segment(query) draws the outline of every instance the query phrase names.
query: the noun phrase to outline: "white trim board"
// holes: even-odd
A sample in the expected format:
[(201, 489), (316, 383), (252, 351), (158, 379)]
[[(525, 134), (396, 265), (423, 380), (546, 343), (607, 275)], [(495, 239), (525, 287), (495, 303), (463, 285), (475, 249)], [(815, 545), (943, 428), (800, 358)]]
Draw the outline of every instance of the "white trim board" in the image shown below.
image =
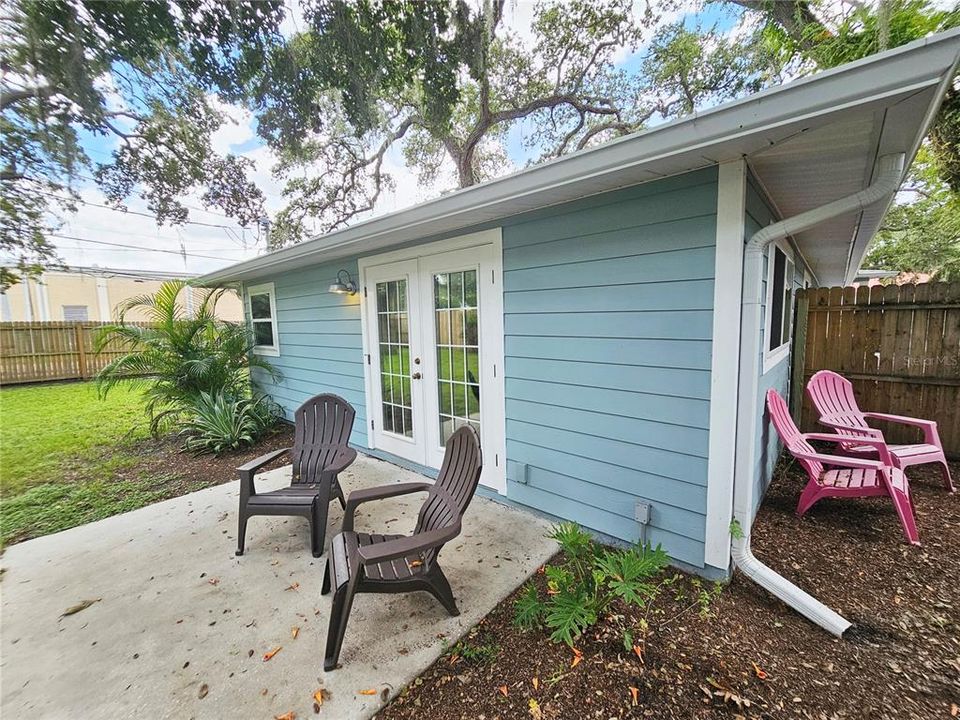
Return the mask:
[[(489, 270), (491, 274), (489, 287), (493, 294), (484, 297), (481, 312), (481, 356), (485, 366), (493, 365), (495, 369), (486, 384), (492, 391), (484, 390), (481, 399), (484, 415), (483, 437), (484, 457), (483, 484), (501, 494), (506, 494), (506, 466), (504, 360), (504, 331), (503, 324), (502, 233), (500, 227), (482, 231), (359, 258), (357, 262), (360, 288), (360, 306), (366, 413), (368, 423), (379, 417), (379, 409), (374, 406), (374, 393), (370, 390), (379, 380), (373, 376), (373, 365), (368, 361), (374, 344), (368, 314), (373, 297), (369, 292), (367, 276), (369, 270), (387, 265), (422, 259), (462, 250), (491, 246)], [(368, 448), (377, 449), (375, 433), (367, 426)], [(500, 419), (491, 423), (490, 418)]]
[(704, 559), (705, 564), (723, 570), (728, 568), (730, 561), (730, 543), (729, 526), (732, 516), (735, 460), (738, 376), (740, 357), (740, 316), (745, 230), (747, 166), (742, 159), (719, 164), (711, 375), (711, 384), (707, 482), (707, 499)]
[(261, 356), (280, 357), (280, 344), (275, 286), (273, 282), (269, 282), (256, 285), (252, 285), (246, 288), (245, 302), (250, 330), (255, 335), (251, 300), (251, 296), (255, 294), (267, 294), (269, 298), (271, 311), (271, 324), (273, 339), (273, 346), (254, 345), (252, 352)]

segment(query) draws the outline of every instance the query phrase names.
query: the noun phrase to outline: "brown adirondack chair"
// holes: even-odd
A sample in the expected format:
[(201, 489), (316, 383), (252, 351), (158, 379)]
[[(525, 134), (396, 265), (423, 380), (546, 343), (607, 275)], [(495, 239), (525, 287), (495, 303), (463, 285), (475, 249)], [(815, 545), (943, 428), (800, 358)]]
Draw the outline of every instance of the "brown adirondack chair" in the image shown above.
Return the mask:
[[(436, 559), (443, 545), (460, 534), (462, 517), (475, 493), (482, 467), (479, 437), (473, 428), (465, 426), (457, 430), (447, 442), (442, 466), (436, 482), (404, 483), (371, 488), (352, 492), (347, 502), (342, 532), (332, 539), (321, 592), (328, 595), (332, 587), (335, 591), (327, 638), (324, 668), (328, 672), (336, 667), (354, 595), (358, 593), (396, 593), (423, 590), (432, 594), (452, 616), (460, 615), (450, 585)], [(399, 496), (417, 492), (428, 492), (428, 496), (421, 508), (412, 536), (365, 533), (354, 531), (354, 513), (359, 505), (366, 502)]]
[[(268, 453), (238, 468), (240, 479), (240, 499), (237, 556), (244, 555), (247, 520), (254, 515), (306, 516), (310, 524), (312, 555), (319, 558), (323, 553), (329, 501), (335, 496), (345, 508), (344, 495), (337, 476), (355, 460), (358, 453), (347, 445), (355, 417), (355, 409), (343, 398), (330, 394), (320, 394), (305, 402), (295, 413), (295, 435), (293, 448), (285, 448)], [(257, 493), (253, 478), (257, 470), (292, 450), (292, 481), (290, 486), (269, 492)]]

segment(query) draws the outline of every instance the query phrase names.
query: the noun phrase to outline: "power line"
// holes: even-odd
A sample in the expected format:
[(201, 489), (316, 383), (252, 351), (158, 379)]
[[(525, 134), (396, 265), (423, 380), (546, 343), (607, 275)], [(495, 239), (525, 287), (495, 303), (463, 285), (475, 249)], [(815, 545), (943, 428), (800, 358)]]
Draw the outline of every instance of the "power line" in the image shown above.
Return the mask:
[(101, 241), (73, 236), (58, 234), (51, 234), (50, 236), (55, 238), (89, 243), (117, 248), (124, 248), (137, 251), (170, 254), (180, 256), (186, 256), (209, 259), (224, 260), (234, 262), (239, 262), (239, 259), (195, 253), (161, 249), (149, 248), (143, 248), (131, 245)]
[[(81, 231), (85, 231), (93, 233), (107, 233), (132, 237), (137, 237), (155, 241), (160, 240), (174, 243), (178, 243), (182, 242), (182, 238), (178, 237), (154, 235), (102, 228), (96, 228), (81, 226), (69, 221), (64, 224), (69, 226), (68, 230)], [(201, 249), (216, 251), (232, 251), (238, 249), (234, 246), (205, 247)], [(203, 238), (191, 237), (190, 240), (198, 242), (208, 239), (215, 240), (220, 238)]]
[[(127, 209), (122, 209), (77, 198), (67, 198), (59, 195), (38, 190), (34, 190), (39, 194), (45, 195), (66, 202), (76, 202), (84, 205), (102, 208), (111, 211), (141, 216), (156, 220), (153, 214)], [(224, 229), (236, 229), (229, 226), (221, 224), (207, 223), (198, 221), (184, 220), (181, 224), (187, 224)]]

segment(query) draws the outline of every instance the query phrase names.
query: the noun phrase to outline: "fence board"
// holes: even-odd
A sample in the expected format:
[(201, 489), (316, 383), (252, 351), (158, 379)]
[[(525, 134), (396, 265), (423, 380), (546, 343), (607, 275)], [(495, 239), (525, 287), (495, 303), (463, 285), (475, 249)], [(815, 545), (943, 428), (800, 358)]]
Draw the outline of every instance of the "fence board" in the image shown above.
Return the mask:
[[(927, 418), (937, 421), (945, 450), (951, 457), (960, 457), (960, 293), (960, 283), (930, 283), (918, 285), (861, 287), (857, 288), (812, 288), (798, 292), (798, 307), (806, 310), (806, 335), (794, 338), (804, 346), (796, 348), (795, 356), (802, 365), (802, 373), (794, 373), (805, 385), (814, 372), (823, 369), (835, 370), (851, 380), (860, 405), (866, 410)], [(899, 425), (878, 425), (891, 443), (919, 441), (919, 430)], [(806, 431), (822, 430), (805, 392), (799, 414), (802, 428)]]
[[(94, 351), (97, 333), (106, 323), (78, 322), (0, 322), (0, 384), (5, 385), (76, 379), (88, 379), (93, 377), (112, 360), (129, 351), (122, 343), (112, 339), (99, 354)], [(144, 328), (149, 323), (130, 323)]]

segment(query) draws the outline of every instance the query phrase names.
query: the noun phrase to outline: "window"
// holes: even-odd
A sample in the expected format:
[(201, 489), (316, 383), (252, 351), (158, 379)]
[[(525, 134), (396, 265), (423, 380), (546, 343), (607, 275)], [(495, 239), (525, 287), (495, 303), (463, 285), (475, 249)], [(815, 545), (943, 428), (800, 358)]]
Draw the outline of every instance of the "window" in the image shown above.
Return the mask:
[(83, 322), (88, 321), (88, 306), (84, 305), (63, 305), (62, 308), (64, 321), (71, 322)]
[(248, 308), (254, 339), (254, 352), (263, 355), (279, 355), (279, 340), (277, 328), (275, 296), (273, 283), (248, 288)]
[(771, 248), (768, 264), (768, 290), (766, 310), (766, 340), (764, 358), (764, 372), (788, 355), (792, 333), (794, 266), (792, 260), (780, 245), (774, 244)]

